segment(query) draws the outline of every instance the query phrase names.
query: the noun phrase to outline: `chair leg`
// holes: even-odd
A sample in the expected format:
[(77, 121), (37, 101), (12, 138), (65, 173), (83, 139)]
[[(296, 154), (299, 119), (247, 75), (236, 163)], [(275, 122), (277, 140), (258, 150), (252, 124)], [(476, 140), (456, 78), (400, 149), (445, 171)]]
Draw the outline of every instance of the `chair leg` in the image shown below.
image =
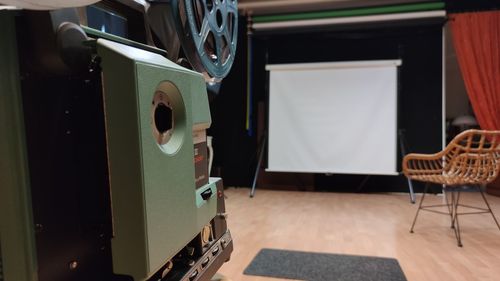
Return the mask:
[(488, 209), (488, 210), (492, 216), (492, 217), (496, 224), (499, 230), (500, 230), (500, 225), (491, 209), (489, 204), (481, 188), (481, 186), (477, 186), (478, 189)]
[(426, 195), (429, 185), (429, 183), (426, 183), (425, 186), (423, 194), (421, 199), (416, 213), (410, 230), (410, 234), (411, 233), (415, 232), (413, 230), (418, 216), (420, 209), (421, 211), (423, 200), (424, 202), (425, 196)]
[(443, 191), (446, 203), (450, 217), (451, 221), (451, 228), (454, 228), (453, 219), (453, 207), (452, 202), (451, 204), (448, 197), (448, 193), (452, 195), (453, 197), (453, 192), (447, 192), (445, 188), (443, 188)]
[(457, 246), (462, 247), (460, 228), (459, 224), (458, 215), (458, 208), (460, 196), (460, 190), (459, 192), (458, 190), (456, 195), (452, 195), (453, 215), (452, 223), (452, 227), (454, 230), (455, 235), (457, 240)]

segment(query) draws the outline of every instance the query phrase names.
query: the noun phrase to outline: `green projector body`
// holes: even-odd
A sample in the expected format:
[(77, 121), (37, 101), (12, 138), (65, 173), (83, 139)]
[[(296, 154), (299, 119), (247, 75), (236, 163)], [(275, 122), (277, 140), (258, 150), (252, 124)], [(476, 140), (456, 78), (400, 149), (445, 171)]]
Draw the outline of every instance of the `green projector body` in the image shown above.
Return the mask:
[[(183, 68), (156, 54), (102, 39), (97, 39), (97, 53), (102, 59), (105, 111), (113, 218), (113, 231), (115, 236), (112, 241), (113, 265), (116, 273), (134, 276), (136, 280), (141, 280), (158, 270), (200, 232), (216, 215), (217, 200), (216, 183), (219, 179), (207, 179), (198, 189), (196, 183), (194, 159), (195, 136), (203, 136), (211, 122), (205, 83), (201, 74)], [(203, 198), (202, 193), (211, 195)]]

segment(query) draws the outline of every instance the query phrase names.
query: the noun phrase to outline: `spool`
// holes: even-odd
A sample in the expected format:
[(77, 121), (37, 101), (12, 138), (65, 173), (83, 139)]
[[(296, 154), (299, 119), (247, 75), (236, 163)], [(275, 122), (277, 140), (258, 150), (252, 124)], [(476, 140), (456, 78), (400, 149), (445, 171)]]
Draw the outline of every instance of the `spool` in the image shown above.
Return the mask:
[(238, 19), (237, 0), (172, 0), (174, 18), (178, 32), (179, 39), (183, 48), (184, 52), (195, 71), (203, 73), (207, 82), (220, 82), (229, 72), (235, 59), (237, 41)]

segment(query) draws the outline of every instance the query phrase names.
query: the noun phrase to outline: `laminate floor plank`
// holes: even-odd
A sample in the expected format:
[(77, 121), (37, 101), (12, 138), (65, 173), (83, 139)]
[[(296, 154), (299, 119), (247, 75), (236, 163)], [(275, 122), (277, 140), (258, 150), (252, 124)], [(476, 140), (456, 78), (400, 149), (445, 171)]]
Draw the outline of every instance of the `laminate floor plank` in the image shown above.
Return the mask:
[[(417, 208), (417, 204), (410, 204), (407, 194), (367, 194), (258, 190), (254, 198), (249, 198), (249, 188), (231, 188), (226, 191), (226, 207), (229, 215), (228, 224), (234, 240), (234, 251), (230, 261), (224, 265), (219, 272), (234, 281), (260, 281), (280, 279), (243, 275), (243, 271), (260, 249), (265, 248), (284, 249), (325, 253), (388, 257), (397, 259), (409, 281), (447, 281), (500, 280), (500, 231), (489, 214), (460, 216), (463, 248), (457, 246), (454, 234), (450, 226), (450, 217), (427, 212), (421, 212), (413, 234), (408, 233), (412, 220)], [(462, 193), (463, 203), (482, 206), (483, 202), (479, 193)], [(500, 219), (500, 197), (486, 196), (496, 216)], [(444, 196), (428, 195), (425, 204), (440, 204), (444, 202)]]

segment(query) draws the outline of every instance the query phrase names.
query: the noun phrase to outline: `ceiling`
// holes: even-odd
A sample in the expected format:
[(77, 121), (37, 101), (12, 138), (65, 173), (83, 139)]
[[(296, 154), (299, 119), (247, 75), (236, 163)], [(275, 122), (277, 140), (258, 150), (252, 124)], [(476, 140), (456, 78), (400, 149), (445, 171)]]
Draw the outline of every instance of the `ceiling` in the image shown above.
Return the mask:
[(241, 13), (255, 15), (288, 13), (327, 10), (345, 9), (374, 6), (415, 3), (430, 2), (435, 2), (435, 0), (239, 0), (238, 6)]

